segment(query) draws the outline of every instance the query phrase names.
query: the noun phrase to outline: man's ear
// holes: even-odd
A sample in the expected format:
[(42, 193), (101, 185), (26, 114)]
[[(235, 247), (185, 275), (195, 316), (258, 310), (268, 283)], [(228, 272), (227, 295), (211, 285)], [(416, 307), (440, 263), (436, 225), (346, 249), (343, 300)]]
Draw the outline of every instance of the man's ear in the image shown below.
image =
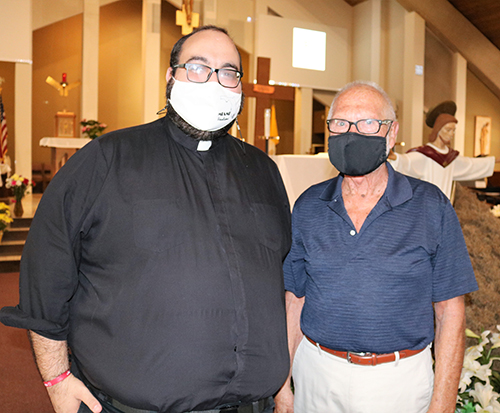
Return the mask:
[(166, 78), (167, 84), (168, 82), (173, 75), (173, 71), (172, 67), (169, 67), (166, 73)]
[(394, 121), (391, 127), (391, 129), (389, 133), (389, 148), (392, 149), (395, 145), (397, 137), (397, 134), (399, 130), (399, 123), (396, 121)]

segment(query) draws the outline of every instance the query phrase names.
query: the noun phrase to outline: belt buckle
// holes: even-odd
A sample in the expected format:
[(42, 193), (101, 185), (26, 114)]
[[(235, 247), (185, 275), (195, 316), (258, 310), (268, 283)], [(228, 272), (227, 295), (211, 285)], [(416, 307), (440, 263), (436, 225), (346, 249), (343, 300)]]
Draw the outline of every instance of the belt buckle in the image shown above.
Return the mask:
[(354, 355), (360, 357), (371, 357), (373, 353), (369, 352), (352, 352), (348, 351), (347, 354), (347, 361), (350, 363), (355, 364), (357, 363), (353, 363), (352, 358), (351, 360), (351, 355)]

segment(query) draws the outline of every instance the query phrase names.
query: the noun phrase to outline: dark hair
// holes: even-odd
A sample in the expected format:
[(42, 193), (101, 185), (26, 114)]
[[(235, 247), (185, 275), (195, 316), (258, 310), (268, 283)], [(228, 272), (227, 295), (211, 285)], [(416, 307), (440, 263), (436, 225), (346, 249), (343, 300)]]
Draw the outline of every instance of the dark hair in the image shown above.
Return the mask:
[[(174, 66), (179, 64), (179, 56), (181, 52), (184, 42), (189, 38), (195, 34), (203, 31), (210, 30), (221, 32), (230, 38), (230, 37), (226, 29), (224, 28), (213, 25), (206, 25), (195, 29), (194, 31), (189, 34), (184, 36), (177, 41), (173, 47), (171, 52), (170, 59), (170, 65), (173, 69), (172, 75), (175, 75), (175, 70)], [(239, 58), (239, 65), (240, 67), (239, 69), (242, 73), (242, 65), (241, 56), (239, 51), (235, 45)]]

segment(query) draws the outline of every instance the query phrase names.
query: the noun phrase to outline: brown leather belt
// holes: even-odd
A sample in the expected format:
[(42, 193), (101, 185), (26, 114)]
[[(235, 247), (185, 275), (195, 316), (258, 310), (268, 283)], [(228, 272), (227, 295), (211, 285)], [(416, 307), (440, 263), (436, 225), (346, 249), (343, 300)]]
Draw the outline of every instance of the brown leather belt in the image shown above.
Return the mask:
[[(376, 354), (367, 352), (363, 353), (346, 352), (333, 350), (318, 344), (307, 336), (305, 336), (309, 342), (316, 346), (318, 346), (324, 351), (335, 356), (345, 359), (350, 363), (360, 365), (373, 366), (384, 363), (393, 362), (396, 360), (396, 353), (380, 354)], [(398, 352), (400, 360), (417, 354), (423, 351), (425, 348), (424, 349), (414, 350), (402, 350)]]

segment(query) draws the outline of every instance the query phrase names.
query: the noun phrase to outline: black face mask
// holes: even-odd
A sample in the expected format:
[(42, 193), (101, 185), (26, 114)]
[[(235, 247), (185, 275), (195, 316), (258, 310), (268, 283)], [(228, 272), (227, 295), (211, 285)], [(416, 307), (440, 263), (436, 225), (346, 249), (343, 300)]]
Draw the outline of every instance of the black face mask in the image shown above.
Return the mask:
[(372, 172), (387, 160), (387, 150), (386, 137), (382, 136), (367, 136), (352, 132), (330, 136), (328, 142), (328, 152), (330, 161), (342, 174), (352, 176), (360, 176), (368, 174)]

